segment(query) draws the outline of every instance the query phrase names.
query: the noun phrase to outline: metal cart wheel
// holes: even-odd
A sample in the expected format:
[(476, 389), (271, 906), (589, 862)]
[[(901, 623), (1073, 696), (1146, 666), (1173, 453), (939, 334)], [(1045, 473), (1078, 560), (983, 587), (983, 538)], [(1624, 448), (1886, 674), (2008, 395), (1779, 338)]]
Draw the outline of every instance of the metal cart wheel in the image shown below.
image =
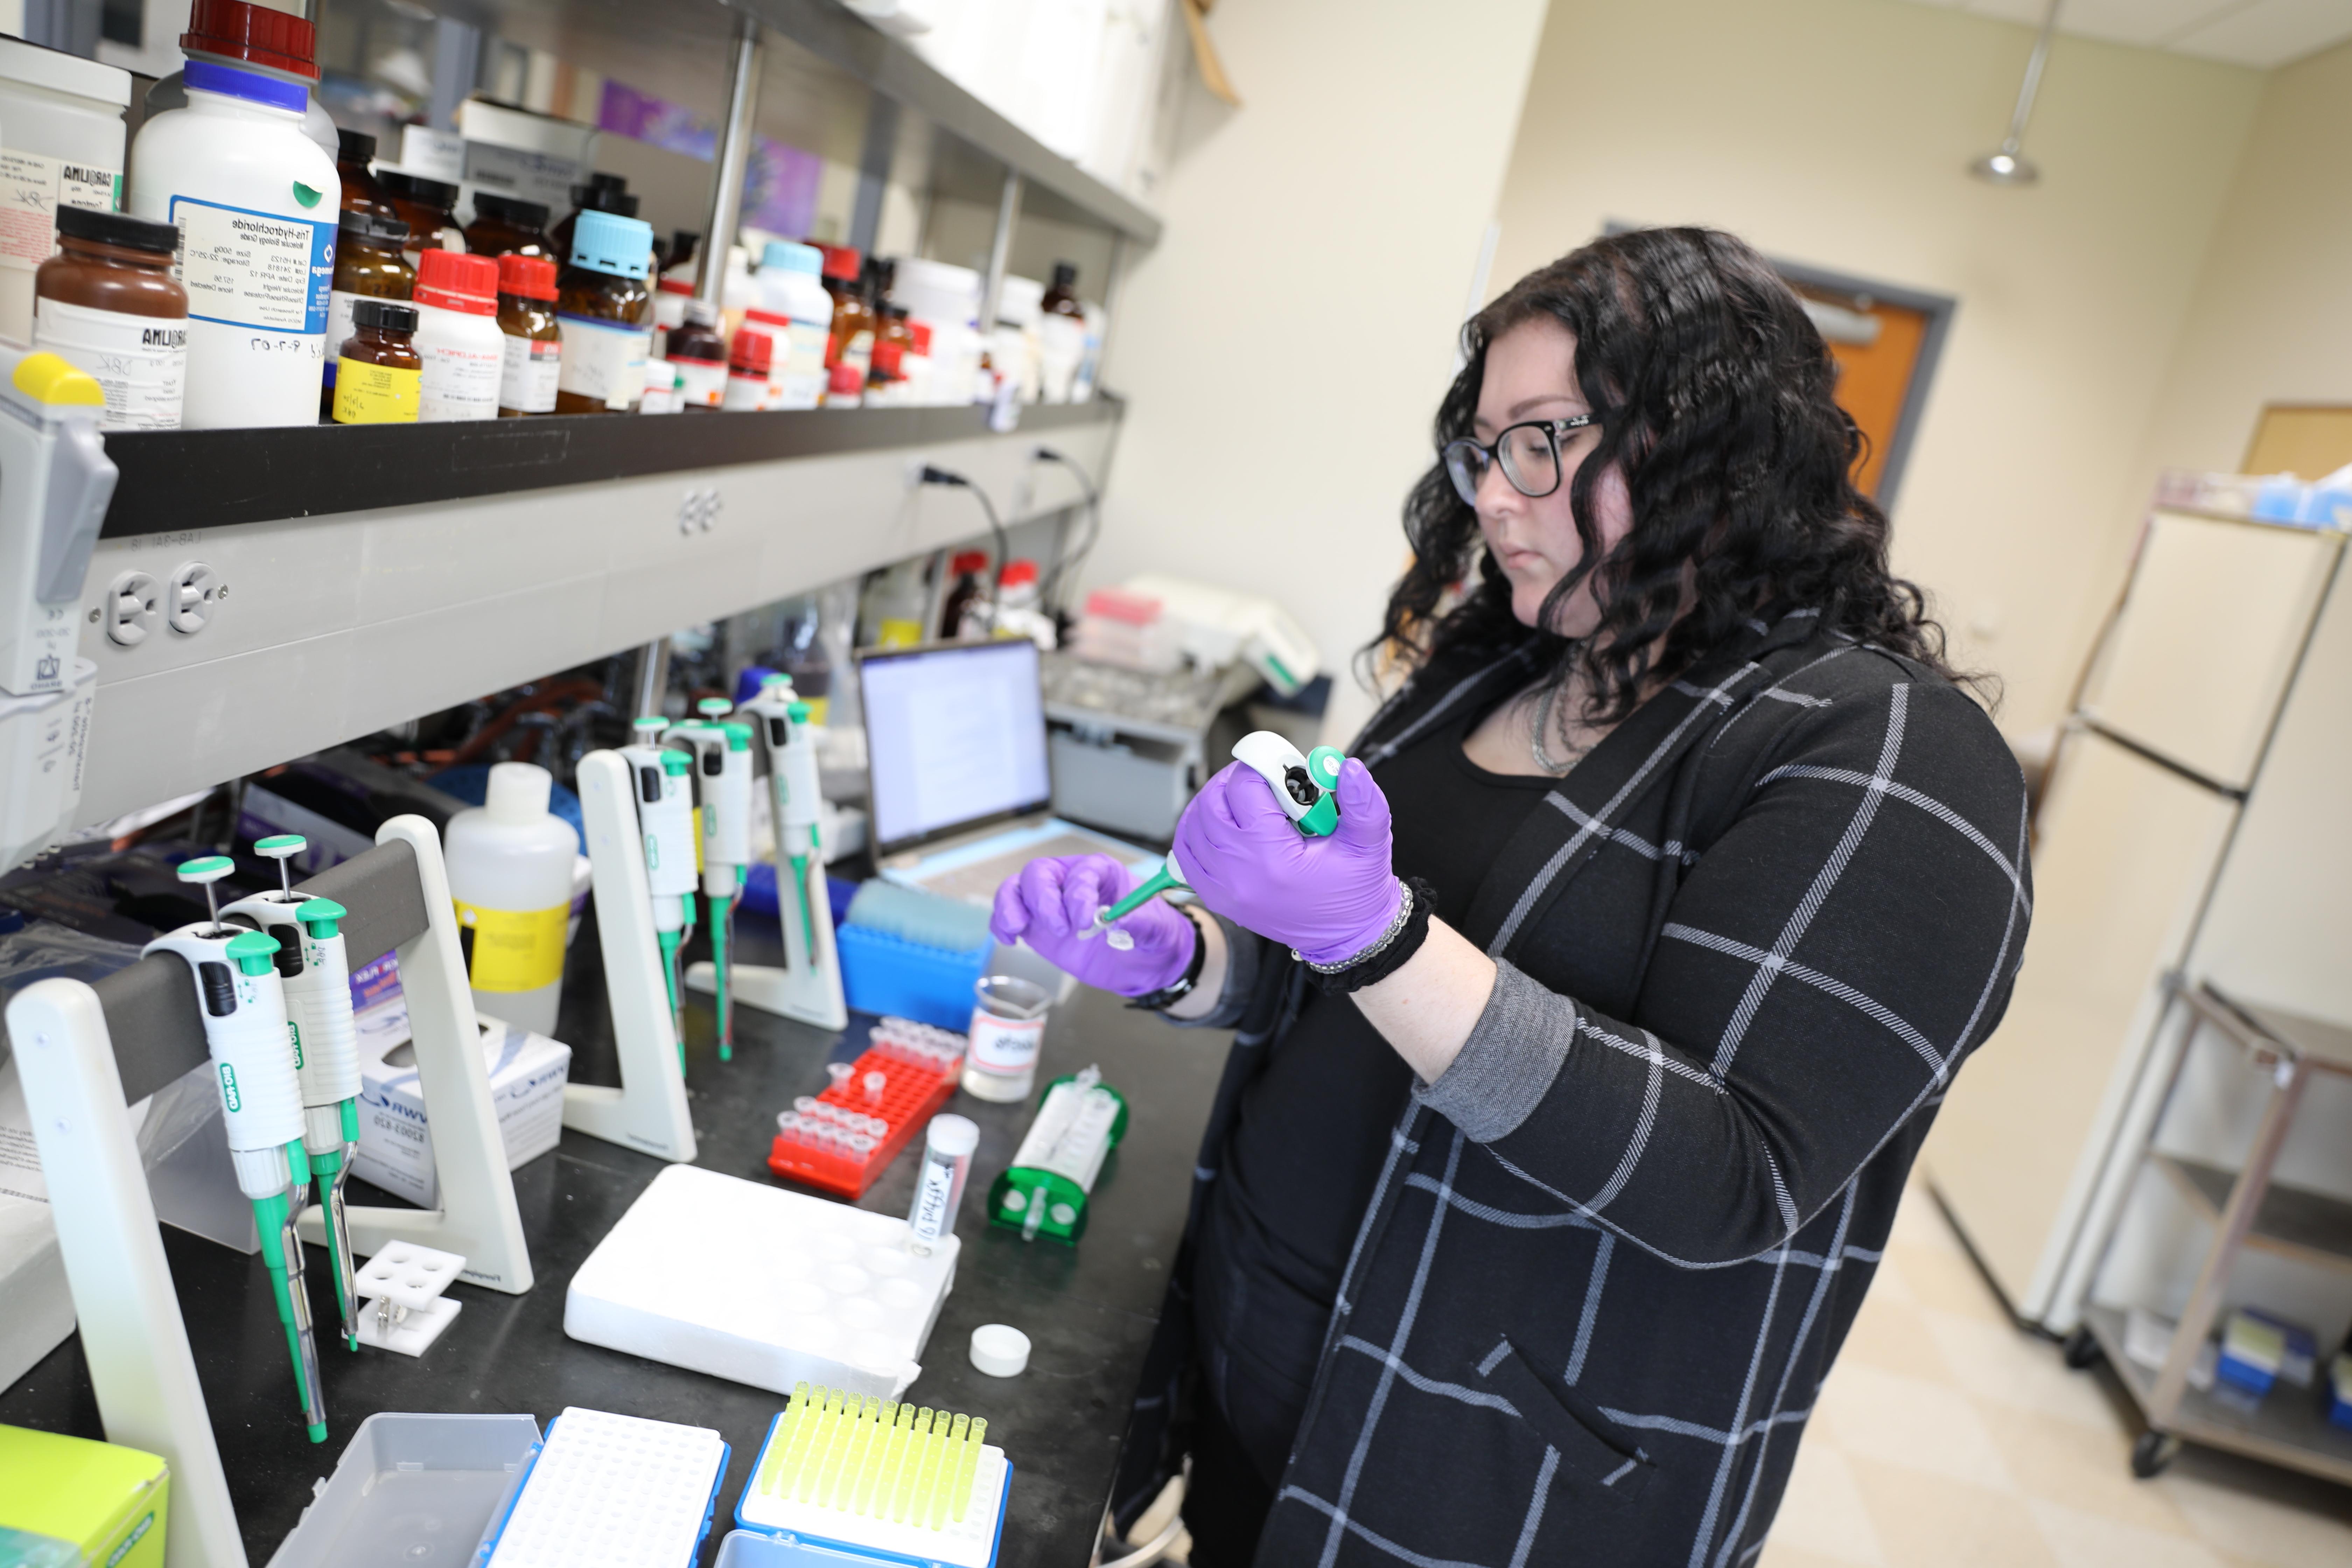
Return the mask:
[(2092, 1369), (2104, 1359), (2104, 1352), (2089, 1327), (2085, 1325), (2077, 1327), (2064, 1341), (2062, 1353), (2064, 1363), (2069, 1369), (2079, 1372)]
[(2149, 1430), (2142, 1433), (2134, 1444), (2131, 1458), (2131, 1468), (2136, 1477), (2142, 1479), (2152, 1479), (2166, 1469), (2180, 1451), (2180, 1438), (2168, 1434)]

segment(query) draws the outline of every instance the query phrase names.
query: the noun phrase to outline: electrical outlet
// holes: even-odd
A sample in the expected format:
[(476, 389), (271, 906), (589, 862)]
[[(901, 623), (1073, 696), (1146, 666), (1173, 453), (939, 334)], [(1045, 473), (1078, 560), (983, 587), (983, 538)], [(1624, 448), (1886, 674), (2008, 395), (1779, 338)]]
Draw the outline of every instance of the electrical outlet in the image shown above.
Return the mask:
[(142, 642), (153, 628), (162, 610), (163, 585), (152, 575), (142, 572), (128, 571), (119, 574), (109, 586), (108, 599), (100, 616), (110, 639), (121, 646), (134, 647)]
[(166, 587), (166, 617), (173, 629), (187, 636), (204, 630), (226, 589), (214, 569), (202, 562), (187, 562), (175, 568)]
[(691, 537), (696, 532), (708, 532), (712, 529), (723, 507), (723, 500), (718, 488), (714, 486), (688, 490), (682, 499), (677, 516), (679, 533)]

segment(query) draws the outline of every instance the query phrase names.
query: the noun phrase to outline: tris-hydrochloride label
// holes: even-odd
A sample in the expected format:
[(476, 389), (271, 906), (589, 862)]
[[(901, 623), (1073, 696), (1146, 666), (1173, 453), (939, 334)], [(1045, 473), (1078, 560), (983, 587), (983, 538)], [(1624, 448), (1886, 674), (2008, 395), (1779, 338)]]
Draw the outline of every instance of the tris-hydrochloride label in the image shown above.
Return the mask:
[(568, 901), (545, 910), (516, 911), (489, 909), (454, 900), (462, 946), (467, 951), (471, 987), (487, 992), (509, 993), (534, 991), (556, 983), (562, 977), (570, 907)]
[(101, 430), (178, 429), (181, 422), (185, 375), (187, 327), (184, 320), (157, 318), (83, 307), (47, 298), (37, 300), (32, 346), (55, 352), (98, 380), (106, 400)]
[(562, 341), (559, 384), (563, 393), (596, 400), (611, 409), (627, 409), (641, 400), (651, 336), (649, 329), (567, 313), (558, 314)]
[(181, 245), (175, 270), (189, 294), (191, 318), (285, 333), (323, 336), (329, 324), (336, 229), (332, 225), (176, 196), (171, 202), (171, 220), (181, 229)]
[(109, 212), (118, 210), (121, 176), (119, 171), (80, 164), (23, 151), (0, 148), (0, 266), (26, 270), (36, 268), (56, 251), (55, 214), (61, 205)]

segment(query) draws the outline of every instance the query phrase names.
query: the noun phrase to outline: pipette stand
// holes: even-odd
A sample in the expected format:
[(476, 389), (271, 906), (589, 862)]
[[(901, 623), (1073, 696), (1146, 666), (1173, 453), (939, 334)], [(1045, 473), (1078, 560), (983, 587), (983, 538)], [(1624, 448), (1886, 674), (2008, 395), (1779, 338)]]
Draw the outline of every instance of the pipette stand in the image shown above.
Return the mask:
[[(414, 851), (416, 888), (424, 901), (425, 929), (394, 947), (421, 1088), (430, 1120), (441, 1206), (436, 1209), (352, 1206), (346, 1213), (354, 1256), (371, 1256), (392, 1241), (403, 1241), (466, 1258), (464, 1279), (515, 1295), (530, 1290), (534, 1279), (498, 1121), (437, 831), (427, 818), (411, 815), (390, 818), (376, 832), (378, 847), (404, 843)], [(351, 868), (363, 867), (373, 856), (362, 856), (306, 882), (298, 889), (335, 898), (355, 911), (367, 910), (368, 893), (359, 887), (339, 893)], [(312, 1204), (298, 1222), (304, 1241), (324, 1245), (323, 1211)]]
[(583, 756), (575, 773), (587, 837), (600, 944), (623, 1087), (566, 1084), (563, 1125), (674, 1163), (691, 1163), (697, 1154), (661, 955), (656, 934), (630, 766), (617, 752), (603, 749)]
[[(808, 921), (803, 921), (788, 856), (777, 854), (779, 911), (786, 950), (785, 967), (736, 963), (730, 970), (734, 1003), (835, 1032), (847, 1027), (848, 1020), (840, 973), (830, 903), (824, 889), (822, 863), (812, 863)], [(690, 989), (708, 994), (715, 988), (714, 967), (706, 962), (689, 965), (686, 980)]]
[(78, 1320), (83, 1354), (109, 1440), (163, 1457), (170, 1468), (172, 1489), (166, 1540), (166, 1568), (246, 1568), (247, 1560), (145, 1179), (125, 1108), (125, 1093), (103, 1007), (95, 990), (79, 980), (49, 979), (29, 985), (10, 1002), (5, 1014)]

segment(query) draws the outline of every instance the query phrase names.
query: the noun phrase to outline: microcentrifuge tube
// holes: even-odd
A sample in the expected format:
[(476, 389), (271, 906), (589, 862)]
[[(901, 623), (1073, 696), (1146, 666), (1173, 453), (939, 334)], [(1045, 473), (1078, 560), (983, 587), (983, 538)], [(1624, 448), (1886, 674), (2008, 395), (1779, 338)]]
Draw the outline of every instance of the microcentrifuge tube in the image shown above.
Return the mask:
[(844, 1089), (856, 1069), (852, 1064), (840, 1062), (831, 1062), (825, 1066), (835, 1089)]
[(877, 1070), (866, 1072), (862, 1080), (866, 1099), (870, 1103), (878, 1103), (882, 1099), (887, 1081), (887, 1075)]

